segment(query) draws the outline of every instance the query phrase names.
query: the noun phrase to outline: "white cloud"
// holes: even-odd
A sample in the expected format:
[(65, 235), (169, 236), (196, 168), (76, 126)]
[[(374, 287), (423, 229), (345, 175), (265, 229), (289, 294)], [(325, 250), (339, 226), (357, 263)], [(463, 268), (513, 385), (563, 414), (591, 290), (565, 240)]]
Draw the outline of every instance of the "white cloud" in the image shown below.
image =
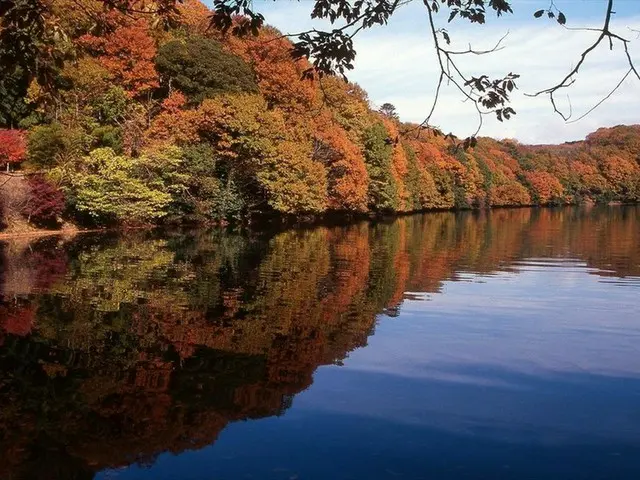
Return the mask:
[[(486, 116), (482, 134), (500, 138), (512, 138), (531, 143), (549, 143), (580, 139), (601, 126), (640, 123), (640, 80), (631, 76), (613, 97), (582, 121), (569, 125), (554, 113), (547, 97), (530, 98), (524, 95), (550, 86), (562, 79), (575, 63), (586, 46), (593, 42), (595, 32), (569, 31), (552, 22), (533, 22), (514, 19), (502, 21), (493, 21), (481, 27), (460, 23), (448, 26), (453, 40), (459, 40), (457, 47), (464, 49), (470, 44), (479, 49), (492, 47), (508, 28), (511, 32), (504, 43), (504, 49), (487, 56), (462, 58), (461, 64), (467, 74), (487, 74), (496, 78), (512, 71), (523, 75), (518, 84), (519, 89), (513, 96), (513, 107), (519, 112), (512, 120), (502, 123)], [(397, 12), (387, 26), (364, 31), (354, 39), (357, 52), (355, 68), (349, 77), (368, 91), (372, 102), (377, 105), (387, 102), (395, 104), (403, 120), (422, 121), (430, 108), (439, 71), (432, 45), (428, 36), (424, 8), (419, 1)], [(588, 110), (607, 94), (621, 79), (628, 67), (624, 53), (619, 46), (610, 52), (607, 45), (603, 45), (591, 54), (582, 68), (575, 84), (568, 91), (575, 118)], [(443, 89), (441, 100), (431, 123), (462, 136), (474, 132), (477, 120), (472, 104), (464, 103), (453, 87)], [(309, 20), (310, 2), (279, 2), (271, 6), (265, 3), (267, 21), (287, 33), (303, 30), (319, 23)], [(626, 31), (624, 25), (640, 25), (640, 17), (616, 18), (619, 31)], [(640, 66), (639, 40), (629, 45)], [(558, 95), (559, 106), (568, 107), (566, 96)], [(585, 27), (596, 27), (601, 19), (595, 18)]]

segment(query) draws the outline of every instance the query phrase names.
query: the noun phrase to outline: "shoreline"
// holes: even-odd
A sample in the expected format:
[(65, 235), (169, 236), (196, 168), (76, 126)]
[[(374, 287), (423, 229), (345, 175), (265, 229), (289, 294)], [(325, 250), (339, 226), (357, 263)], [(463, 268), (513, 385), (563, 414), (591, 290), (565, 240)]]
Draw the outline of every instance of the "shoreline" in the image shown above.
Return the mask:
[[(239, 223), (247, 227), (261, 225), (263, 229), (275, 226), (282, 227), (311, 226), (326, 223), (339, 223), (357, 221), (396, 218), (412, 215), (447, 212), (455, 213), (462, 212), (487, 212), (511, 209), (532, 209), (547, 208), (551, 209), (569, 207), (573, 208), (601, 206), (615, 207), (640, 205), (640, 203), (611, 202), (604, 204), (590, 203), (555, 205), (494, 206), (490, 208), (442, 209), (422, 210), (407, 212), (381, 213), (376, 214), (366, 213), (357, 213), (341, 214), (337, 212), (312, 217), (304, 216), (293, 218), (286, 216), (277, 216), (255, 219), (246, 223)], [(34, 228), (26, 231), (0, 232), (0, 241), (23, 238), (28, 239), (34, 239), (55, 236), (66, 236), (71, 237), (76, 235), (90, 233), (123, 232), (133, 230), (152, 230), (160, 228), (175, 228), (177, 225), (146, 225), (135, 227), (92, 228), (79, 228), (75, 227), (52, 230)], [(180, 227), (186, 228), (191, 227), (208, 228), (214, 225), (178, 225)]]
[[(79, 234), (89, 233), (104, 232), (108, 231), (108, 228), (99, 228), (95, 227), (91, 228), (82, 228), (72, 223), (66, 222), (59, 228), (55, 229), (47, 229), (28, 226), (25, 224), (20, 225), (19, 228), (12, 228), (10, 227), (3, 231), (0, 231), (0, 241), (21, 238), (28, 239), (32, 238), (34, 239), (53, 236), (73, 237)], [(116, 230), (124, 230), (123, 228), (119, 228)]]
[(74, 236), (81, 233), (98, 232), (104, 230), (98, 229), (62, 229), (54, 230), (36, 229), (32, 231), (3, 232), (0, 232), (0, 240), (8, 240), (16, 238), (36, 238), (54, 236)]

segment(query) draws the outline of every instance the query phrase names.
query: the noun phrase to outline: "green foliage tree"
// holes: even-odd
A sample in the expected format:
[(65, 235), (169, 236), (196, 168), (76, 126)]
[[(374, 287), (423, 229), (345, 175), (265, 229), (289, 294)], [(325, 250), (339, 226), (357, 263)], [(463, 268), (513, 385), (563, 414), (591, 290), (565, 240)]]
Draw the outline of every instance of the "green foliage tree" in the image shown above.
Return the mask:
[(18, 126), (23, 119), (27, 117), (31, 109), (25, 100), (28, 84), (28, 80), (24, 69), (20, 67), (16, 67), (13, 71), (4, 71), (0, 77), (0, 126), (11, 128)]
[(95, 114), (99, 121), (110, 124), (115, 124), (125, 115), (130, 101), (124, 89), (118, 86), (114, 86), (107, 91), (93, 102)]
[[(117, 155), (111, 148), (100, 148), (92, 151), (83, 161), (82, 168), (71, 173), (68, 194), (73, 204), (77, 210), (88, 215), (98, 222), (149, 222), (163, 217), (167, 214), (172, 201), (171, 194), (163, 190), (163, 185), (157, 180), (148, 184), (140, 176), (139, 171), (146, 166), (129, 157)], [(175, 161), (169, 158), (168, 162)]]
[(365, 132), (363, 141), (364, 145), (364, 154), (366, 161), (367, 170), (370, 178), (368, 195), (369, 209), (376, 211), (393, 211), (397, 210), (400, 202), (399, 200), (396, 181), (392, 173), (392, 156), (393, 152), (392, 141), (388, 138), (388, 133), (384, 126), (381, 122), (377, 122)]
[(119, 128), (108, 125), (100, 126), (92, 130), (91, 135), (93, 139), (93, 145), (95, 148), (106, 147), (110, 148), (117, 153), (121, 153), (123, 145), (122, 133)]
[(156, 59), (156, 67), (161, 76), (166, 89), (176, 88), (186, 95), (191, 103), (200, 103), (206, 98), (212, 98), (224, 92), (247, 92), (256, 93), (258, 89), (252, 68), (240, 58), (224, 50), (219, 42), (205, 37), (193, 36), (169, 41), (159, 49)]
[(389, 103), (385, 103), (379, 108), (379, 112), (384, 115), (392, 119), (397, 120), (399, 119), (399, 115), (397, 113), (396, 108), (393, 104)]
[(184, 148), (185, 169), (189, 176), (188, 193), (184, 198), (184, 210), (186, 214), (191, 216), (197, 221), (212, 221), (217, 222), (227, 220), (238, 220), (245, 207), (245, 200), (227, 168), (222, 163), (217, 161), (214, 150), (211, 146), (205, 143), (192, 145)]
[(74, 159), (81, 157), (85, 152), (90, 142), (90, 138), (80, 130), (76, 129), (68, 128), (58, 123), (38, 126), (32, 129), (28, 137), (28, 151), (27, 158), (28, 162), (32, 167), (39, 168), (51, 168)]

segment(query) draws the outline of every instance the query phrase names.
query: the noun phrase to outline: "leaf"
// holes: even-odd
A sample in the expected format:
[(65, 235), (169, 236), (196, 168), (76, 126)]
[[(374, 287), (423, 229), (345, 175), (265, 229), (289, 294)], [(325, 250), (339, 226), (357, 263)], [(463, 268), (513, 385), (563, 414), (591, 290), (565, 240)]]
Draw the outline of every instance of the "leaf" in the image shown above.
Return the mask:
[(553, 18), (555, 17), (554, 13), (550, 11), (548, 13), (548, 17), (552, 19)]
[(539, 10), (535, 12), (534, 15), (535, 18), (539, 18), (544, 14), (544, 10)]
[(558, 15), (558, 16), (557, 20), (559, 24), (564, 25), (566, 24), (566, 18), (565, 16), (561, 11)]

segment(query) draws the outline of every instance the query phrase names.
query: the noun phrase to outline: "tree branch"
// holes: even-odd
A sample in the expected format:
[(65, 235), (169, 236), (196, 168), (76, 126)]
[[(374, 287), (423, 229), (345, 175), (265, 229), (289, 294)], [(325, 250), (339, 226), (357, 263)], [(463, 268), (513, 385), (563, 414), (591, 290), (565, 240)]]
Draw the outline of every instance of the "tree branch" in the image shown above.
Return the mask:
[(615, 86), (613, 90), (593, 107), (577, 119), (569, 123), (577, 122), (582, 119), (597, 108), (615, 93), (626, 79), (632, 72), (640, 81), (640, 75), (634, 63), (628, 48), (629, 41), (610, 30), (611, 20), (613, 13), (614, 0), (607, 0), (607, 6), (604, 23), (602, 29), (586, 28), (576, 28), (564, 27), (569, 30), (588, 31), (600, 32), (594, 43), (592, 44), (581, 53), (579, 60), (567, 75), (559, 82), (553, 86), (539, 91), (535, 93), (526, 95), (530, 97), (537, 97), (541, 95), (548, 95), (555, 113), (561, 116), (565, 122), (569, 122), (572, 116), (571, 109), (568, 114), (563, 113), (557, 106), (554, 95), (560, 90), (567, 88), (575, 83), (575, 77), (586, 60), (589, 55), (606, 39), (609, 44), (609, 49), (613, 50), (614, 40), (622, 43), (629, 68), (621, 81)]

